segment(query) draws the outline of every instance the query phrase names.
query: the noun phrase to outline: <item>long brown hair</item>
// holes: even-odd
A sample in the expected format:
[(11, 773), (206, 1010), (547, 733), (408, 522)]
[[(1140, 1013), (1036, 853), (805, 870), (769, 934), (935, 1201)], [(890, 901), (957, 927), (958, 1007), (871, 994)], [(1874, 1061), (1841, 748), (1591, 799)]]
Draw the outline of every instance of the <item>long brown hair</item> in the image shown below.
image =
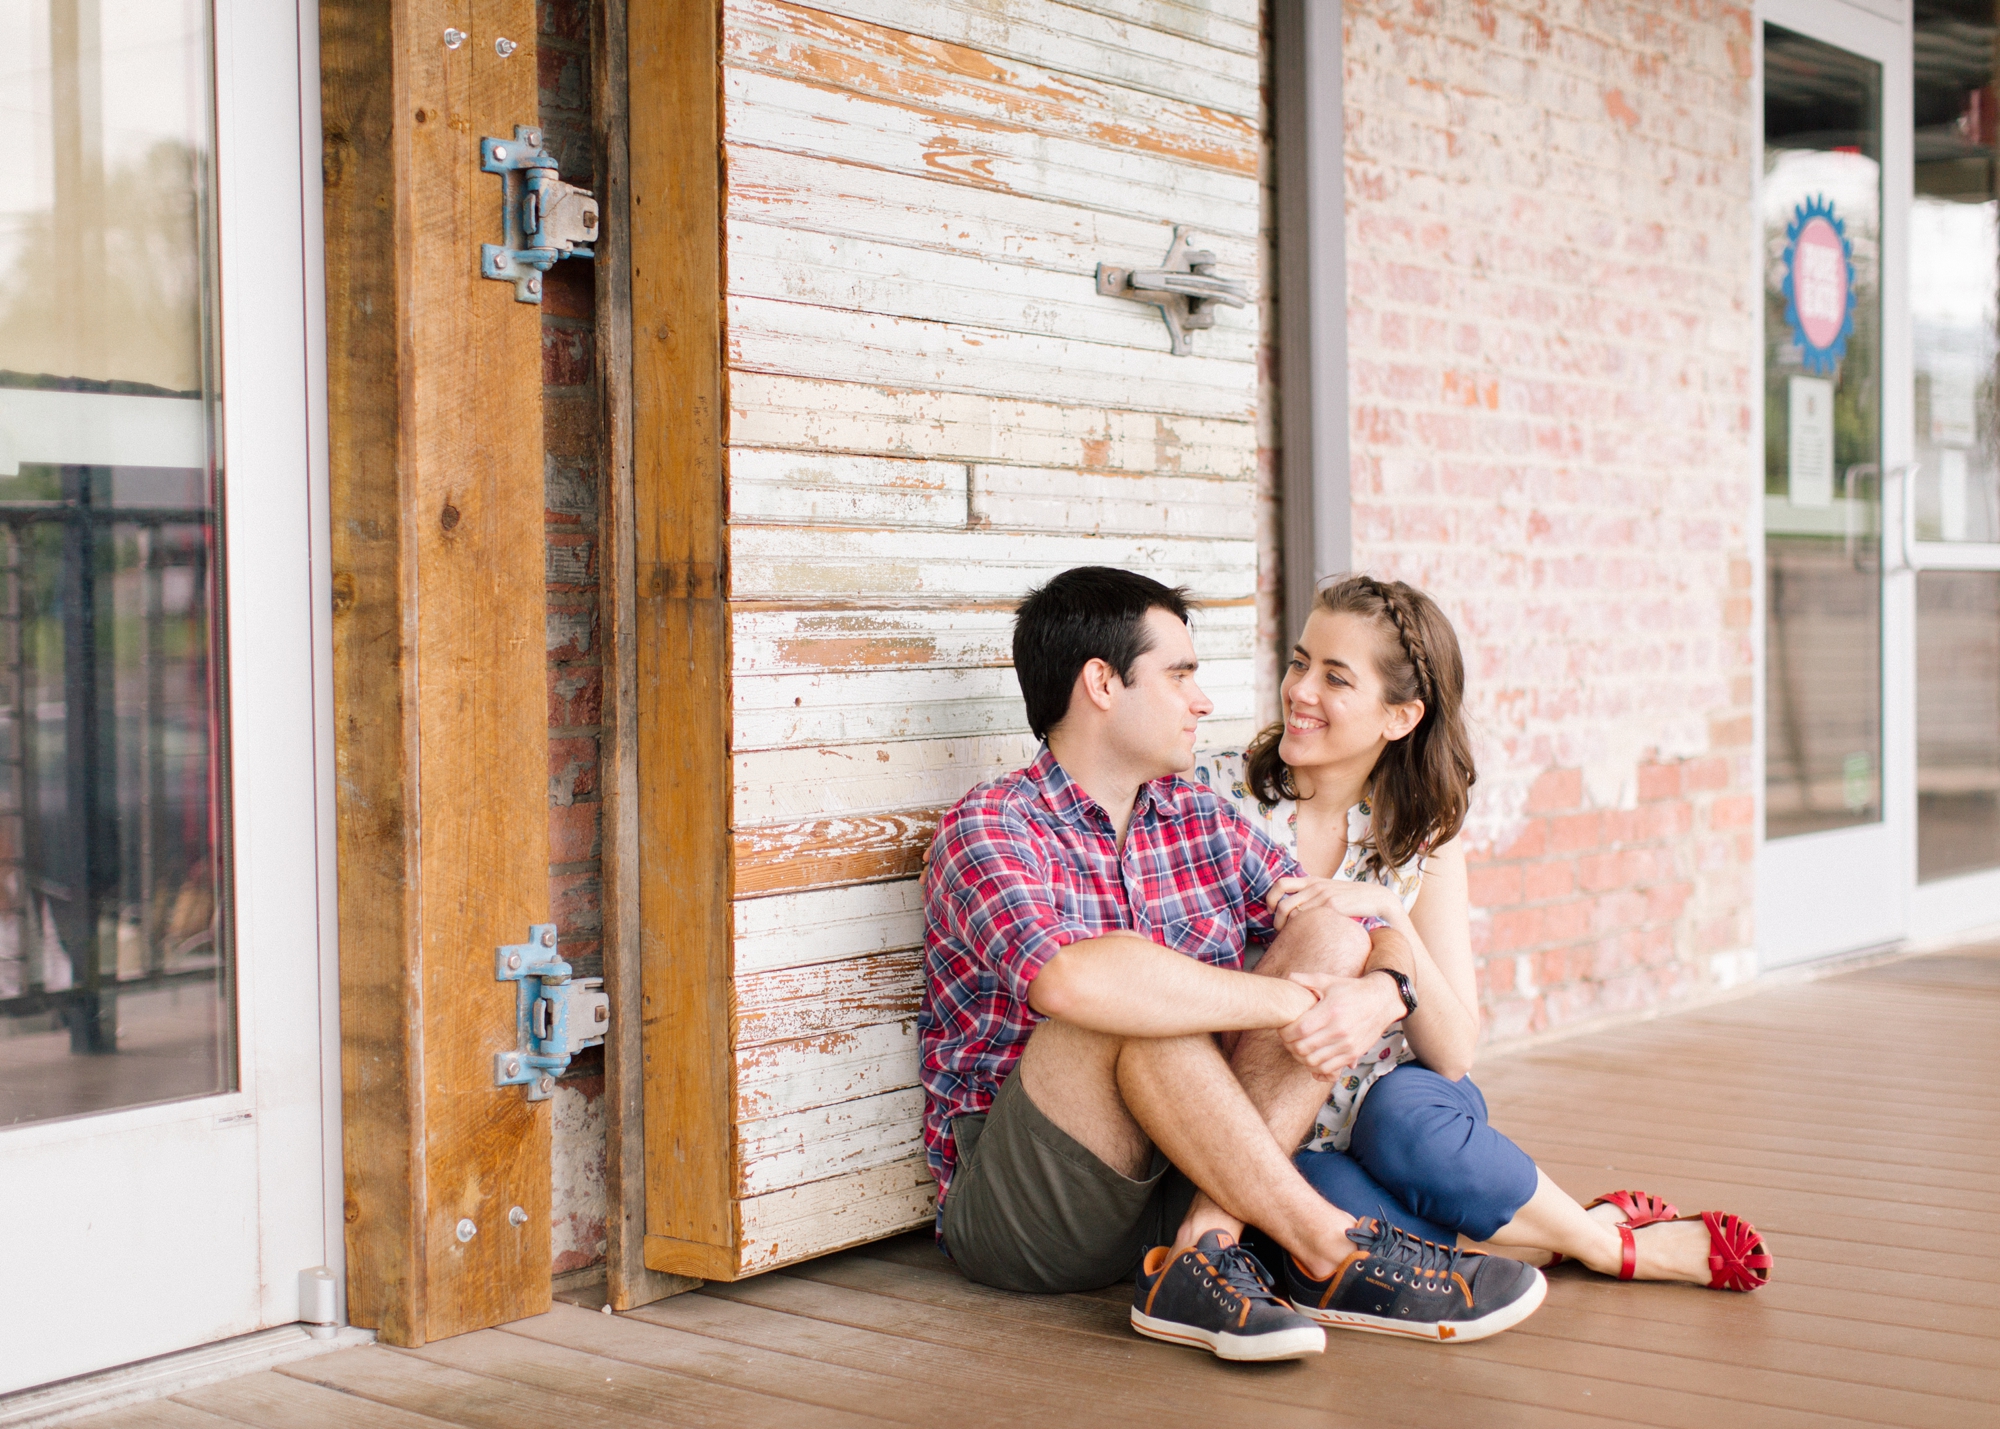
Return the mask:
[[(1455, 837), (1464, 824), (1476, 773), (1463, 717), (1464, 665), (1453, 627), (1432, 599), (1409, 584), (1350, 574), (1319, 590), (1314, 610), (1334, 614), (1353, 614), (1369, 621), (1377, 631), (1375, 664), (1386, 704), (1422, 700), (1425, 711), (1414, 730), (1385, 748), (1368, 779), (1367, 793), (1372, 809), (1370, 861), (1379, 870), (1395, 869)], [(1264, 803), (1300, 798), (1291, 771), (1278, 754), (1285, 726), (1282, 719), (1259, 734), (1246, 752), (1246, 776), (1253, 793)]]

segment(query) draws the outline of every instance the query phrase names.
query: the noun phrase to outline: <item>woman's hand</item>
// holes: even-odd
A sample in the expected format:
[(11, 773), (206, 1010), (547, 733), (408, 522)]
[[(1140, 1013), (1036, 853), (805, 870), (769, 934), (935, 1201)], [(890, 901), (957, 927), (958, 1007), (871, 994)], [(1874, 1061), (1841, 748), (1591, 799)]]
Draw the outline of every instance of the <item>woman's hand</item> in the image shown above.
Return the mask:
[(1403, 911), (1402, 905), (1390, 889), (1379, 883), (1331, 878), (1298, 877), (1277, 880), (1267, 894), (1267, 903), (1273, 913), (1276, 926), (1281, 930), (1293, 914), (1310, 907), (1325, 906), (1350, 918), (1372, 917), (1386, 923), (1394, 922)]

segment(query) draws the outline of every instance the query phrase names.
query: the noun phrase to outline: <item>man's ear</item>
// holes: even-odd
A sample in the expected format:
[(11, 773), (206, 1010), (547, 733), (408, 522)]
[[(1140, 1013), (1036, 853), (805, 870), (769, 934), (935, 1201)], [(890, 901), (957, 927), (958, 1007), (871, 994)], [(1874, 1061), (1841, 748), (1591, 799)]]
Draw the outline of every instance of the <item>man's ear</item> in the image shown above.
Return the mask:
[(1409, 735), (1421, 722), (1425, 709), (1424, 703), (1420, 699), (1387, 707), (1389, 716), (1384, 733), (1387, 740), (1392, 743)]
[(1113, 704), (1115, 688), (1122, 688), (1122, 684), (1113, 668), (1102, 658), (1091, 658), (1079, 672), (1077, 685), (1072, 695), (1072, 707), (1079, 697), (1101, 711), (1109, 712)]

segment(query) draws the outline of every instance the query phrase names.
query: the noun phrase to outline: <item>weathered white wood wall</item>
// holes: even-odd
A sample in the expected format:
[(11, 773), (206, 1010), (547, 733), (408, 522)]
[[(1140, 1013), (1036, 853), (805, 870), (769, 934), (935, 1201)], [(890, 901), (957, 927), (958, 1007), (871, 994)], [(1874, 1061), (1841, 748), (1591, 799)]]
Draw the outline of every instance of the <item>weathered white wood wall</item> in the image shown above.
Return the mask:
[(732, 0), (724, 20), (735, 874), (734, 1039), (740, 1266), (745, 1273), (929, 1220), (934, 1190), (922, 1157), (914, 1020), (920, 990), (921, 860), (939, 813), (975, 782), (1026, 762), (1034, 754), (1008, 658), (1011, 607), (1030, 586), (1073, 564), (1118, 564), (1191, 587), (1206, 604), (1195, 624), (1204, 685), (1218, 704), (1211, 739), (1248, 733), (1255, 695), (1260, 309), (1224, 310), (1190, 357), (1174, 358), (1156, 310), (1095, 295), (1096, 264), (1156, 265), (1176, 223), (1191, 225), (1227, 274), (1259, 287), (1263, 240), (1260, 18), (1257, 0), (977, 0), (846, 0), (827, 8)]

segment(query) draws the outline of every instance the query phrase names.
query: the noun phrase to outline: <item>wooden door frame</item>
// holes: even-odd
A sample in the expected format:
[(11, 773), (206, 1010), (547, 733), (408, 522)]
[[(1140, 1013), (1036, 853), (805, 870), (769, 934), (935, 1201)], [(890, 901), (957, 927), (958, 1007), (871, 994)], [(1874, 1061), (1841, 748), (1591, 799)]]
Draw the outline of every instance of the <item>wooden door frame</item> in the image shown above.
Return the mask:
[(644, 1167), (639, 1177), (620, 1182), (644, 1190), (643, 1261), (654, 1272), (728, 1280), (736, 1275), (734, 1092), (730, 994), (733, 886), (726, 515), (727, 394), (724, 363), (721, 6), (717, 0), (638, 0), (627, 11), (630, 131), (646, 138), (630, 150), (631, 353), (634, 447), (632, 521), (633, 863), (642, 1000)]
[(495, 1087), (493, 1055), (513, 1042), (515, 986), (495, 980), (494, 951), (549, 920), (540, 307), (516, 301), (512, 285), (479, 277), (480, 244), (500, 239), (499, 178), (480, 171), (479, 138), (537, 122), (538, 91), (534, 0), (322, 0), (320, 8), (343, 1122), (349, 1320), (407, 1346), (540, 1312), (550, 1304), (550, 1112), (517, 1087)]

